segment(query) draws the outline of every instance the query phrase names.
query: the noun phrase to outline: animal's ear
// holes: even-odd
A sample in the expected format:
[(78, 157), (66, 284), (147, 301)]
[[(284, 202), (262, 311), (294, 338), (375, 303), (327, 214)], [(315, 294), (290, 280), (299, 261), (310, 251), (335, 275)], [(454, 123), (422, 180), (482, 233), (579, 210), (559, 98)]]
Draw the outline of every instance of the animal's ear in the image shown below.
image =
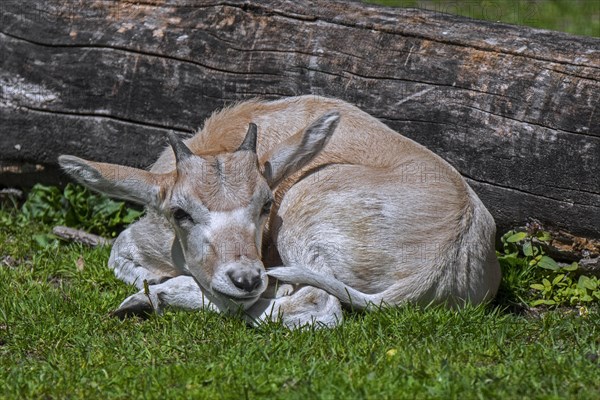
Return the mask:
[(153, 206), (158, 206), (161, 200), (161, 185), (166, 177), (164, 176), (155, 174), (139, 169), (112, 164), (88, 161), (77, 157), (67, 155), (63, 155), (58, 158), (60, 166), (72, 177), (81, 183), (96, 191), (104, 193), (110, 196), (132, 201), (141, 204)]
[(319, 118), (305, 129), (280, 143), (271, 150), (264, 165), (264, 175), (267, 181), (272, 188), (278, 185), (282, 180), (296, 172), (305, 166), (319, 154), (329, 140), (339, 123), (340, 117), (339, 112), (329, 112)]

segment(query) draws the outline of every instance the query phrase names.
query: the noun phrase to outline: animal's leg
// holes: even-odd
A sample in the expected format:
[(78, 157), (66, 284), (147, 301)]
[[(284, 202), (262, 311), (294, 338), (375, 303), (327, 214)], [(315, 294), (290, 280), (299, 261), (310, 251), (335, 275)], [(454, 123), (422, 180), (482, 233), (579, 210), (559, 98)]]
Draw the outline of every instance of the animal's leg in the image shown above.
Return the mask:
[(146, 316), (155, 312), (161, 314), (165, 308), (170, 307), (191, 310), (207, 309), (219, 312), (219, 309), (204, 296), (202, 291), (193, 278), (189, 276), (179, 276), (170, 279), (162, 283), (148, 286), (147, 291), (143, 289), (137, 293), (127, 298), (112, 315), (122, 318), (133, 315)]
[(131, 227), (120, 234), (113, 245), (108, 264), (113, 270), (117, 278), (128, 284), (134, 285), (139, 289), (143, 288), (144, 281), (151, 285), (159, 283), (169, 278), (168, 276), (158, 274), (149, 270), (140, 264), (142, 257), (138, 247), (131, 237)]
[(160, 283), (170, 278), (182, 274), (173, 265), (171, 258), (171, 248), (174, 238), (174, 234), (164, 219), (149, 211), (147, 216), (132, 225), (120, 234), (113, 245), (108, 264), (110, 268), (114, 270), (115, 276), (125, 282), (134, 285), (141, 290), (144, 286), (144, 281), (151, 285)]
[(255, 324), (265, 321), (280, 321), (286, 326), (291, 329), (295, 329), (313, 325), (319, 327), (333, 327), (342, 322), (342, 312), (341, 305), (338, 299), (322, 290), (309, 286), (305, 286), (298, 289), (291, 294), (273, 299), (262, 298), (252, 307), (247, 312), (249, 319)]

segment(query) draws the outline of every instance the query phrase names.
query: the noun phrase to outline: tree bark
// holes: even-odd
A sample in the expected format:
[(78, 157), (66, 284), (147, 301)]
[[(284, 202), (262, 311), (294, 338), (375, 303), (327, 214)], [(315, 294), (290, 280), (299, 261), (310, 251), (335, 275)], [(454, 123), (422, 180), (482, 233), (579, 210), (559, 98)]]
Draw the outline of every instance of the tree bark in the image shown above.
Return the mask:
[(214, 110), (237, 101), (260, 96), (268, 99), (303, 94), (333, 96), (352, 102), (401, 133), (425, 145), (455, 166), (467, 179), (491, 211), (501, 229), (522, 224), (530, 217), (579, 235), (600, 238), (600, 39), (472, 20), (428, 11), (370, 6), (359, 3), (280, 0), (257, 1), (109, 0), (3, 0), (0, 10), (0, 185), (10, 186), (57, 180), (56, 157), (62, 153), (141, 167), (149, 166), (165, 145), (164, 134), (169, 129), (190, 136)]

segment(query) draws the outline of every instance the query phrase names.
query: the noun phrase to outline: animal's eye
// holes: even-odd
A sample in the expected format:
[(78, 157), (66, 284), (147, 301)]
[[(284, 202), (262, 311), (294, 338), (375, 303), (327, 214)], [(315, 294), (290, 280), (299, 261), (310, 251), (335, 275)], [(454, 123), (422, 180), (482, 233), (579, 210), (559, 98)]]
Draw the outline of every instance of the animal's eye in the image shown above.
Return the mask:
[(267, 214), (270, 212), (273, 202), (273, 201), (274, 200), (270, 199), (266, 201), (262, 208), (262, 214)]
[(176, 208), (172, 209), (173, 217), (177, 222), (181, 222), (187, 220), (192, 221), (192, 218), (187, 212), (180, 208)]

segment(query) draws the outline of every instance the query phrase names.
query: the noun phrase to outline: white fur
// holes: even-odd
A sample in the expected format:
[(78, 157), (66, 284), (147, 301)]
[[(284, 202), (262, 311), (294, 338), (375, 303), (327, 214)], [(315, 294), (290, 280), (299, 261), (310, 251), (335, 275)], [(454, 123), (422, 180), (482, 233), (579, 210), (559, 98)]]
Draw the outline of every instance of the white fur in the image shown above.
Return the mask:
[(210, 212), (210, 224), (206, 234), (209, 238), (214, 232), (217, 232), (229, 226), (238, 226), (245, 227), (248, 229), (254, 229), (255, 225), (248, 216), (247, 210), (243, 208), (239, 208), (232, 211), (224, 212), (216, 211)]

